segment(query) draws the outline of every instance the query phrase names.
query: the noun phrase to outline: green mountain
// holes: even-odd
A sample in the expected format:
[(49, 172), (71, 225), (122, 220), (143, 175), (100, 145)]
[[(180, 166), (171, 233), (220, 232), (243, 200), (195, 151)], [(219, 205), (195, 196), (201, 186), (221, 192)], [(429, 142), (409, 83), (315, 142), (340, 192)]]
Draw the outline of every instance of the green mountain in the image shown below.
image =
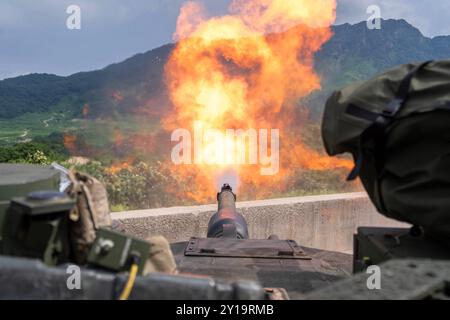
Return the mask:
[(450, 59), (450, 36), (441, 36), (433, 38), (426, 37), (417, 29), (404, 20), (383, 20), (381, 30), (368, 30), (365, 21), (354, 25), (346, 24), (334, 27), (334, 36), (322, 49), (316, 56), (316, 70), (321, 75), (323, 89), (307, 99), (307, 104), (310, 108), (313, 115), (317, 116), (321, 114), (325, 101), (332, 91), (353, 82), (367, 79), (385, 70), (400, 64), (420, 61), (446, 59)]
[[(44, 74), (33, 74), (0, 81), (0, 118), (13, 118), (28, 112), (46, 112), (63, 109), (73, 111), (75, 117), (81, 115), (84, 105), (89, 104), (90, 116), (100, 116), (111, 111), (111, 107), (119, 112), (130, 106), (138, 106), (151, 98), (157, 97), (164, 97), (164, 84), (163, 79), (164, 65), (173, 49), (173, 45), (166, 45), (143, 54), (138, 54), (122, 62), (110, 65), (100, 70), (79, 73), (66, 77)], [(118, 92), (127, 94), (119, 97)]]
[[(37, 113), (51, 112), (60, 110), (69, 111), (76, 117), (82, 115), (84, 106), (88, 105), (89, 117), (101, 117), (128, 112), (152, 102), (151, 106), (155, 112), (167, 105), (168, 101), (164, 83), (164, 66), (174, 46), (169, 44), (96, 71), (79, 73), (66, 77), (44, 74), (33, 74), (0, 81), (0, 118), (14, 118), (30, 112)], [(323, 89), (315, 93), (305, 101), (316, 116), (321, 113), (324, 100), (332, 90), (354, 81), (366, 79), (383, 70), (399, 64), (415, 61), (450, 58), (450, 36), (427, 38), (417, 29), (403, 20), (383, 20), (381, 30), (368, 30), (365, 21), (354, 25), (346, 24), (333, 27), (334, 36), (316, 55), (316, 69), (322, 77)]]
[(382, 20), (382, 30), (369, 30), (364, 22), (354, 25), (344, 24), (334, 28), (334, 36), (317, 55), (317, 68), (321, 74), (325, 75), (326, 85), (340, 85), (370, 77), (376, 73), (399, 64), (432, 59), (443, 59), (450, 58), (450, 36), (442, 36), (431, 39), (423, 36), (420, 31), (409, 24), (404, 20)]

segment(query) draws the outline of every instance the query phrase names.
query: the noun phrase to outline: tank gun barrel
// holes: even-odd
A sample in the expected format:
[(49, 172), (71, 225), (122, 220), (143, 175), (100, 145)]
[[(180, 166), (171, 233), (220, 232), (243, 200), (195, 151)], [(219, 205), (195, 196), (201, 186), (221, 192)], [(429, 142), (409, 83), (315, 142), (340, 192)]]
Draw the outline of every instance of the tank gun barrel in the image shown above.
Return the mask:
[(230, 185), (224, 184), (221, 190), (217, 195), (218, 205), (218, 210), (211, 218), (208, 225), (208, 229), (207, 238), (224, 238), (247, 239), (249, 238), (247, 224), (244, 217), (236, 210), (236, 197)]

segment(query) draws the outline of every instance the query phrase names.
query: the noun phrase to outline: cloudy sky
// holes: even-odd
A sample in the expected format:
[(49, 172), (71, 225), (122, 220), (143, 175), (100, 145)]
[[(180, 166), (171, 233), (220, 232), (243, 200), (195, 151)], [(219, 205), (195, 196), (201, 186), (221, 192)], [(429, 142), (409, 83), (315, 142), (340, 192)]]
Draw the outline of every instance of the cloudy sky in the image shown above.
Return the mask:
[[(76, 72), (97, 69), (172, 41), (172, 37), (180, 7), (184, 0), (29, 0), (0, 0), (0, 79), (36, 72), (54, 73), (60, 75), (68, 75)], [(403, 18), (421, 30), (424, 35), (431, 37), (438, 35), (450, 35), (450, 0), (337, 0), (337, 24), (348, 22), (353, 23), (367, 19), (366, 9), (370, 5), (375, 4), (380, 6), (383, 18)], [(73, 4), (80, 5), (82, 12), (82, 30), (70, 30), (66, 29), (67, 7)], [(226, 13), (229, 0), (202, 0), (212, 16)]]

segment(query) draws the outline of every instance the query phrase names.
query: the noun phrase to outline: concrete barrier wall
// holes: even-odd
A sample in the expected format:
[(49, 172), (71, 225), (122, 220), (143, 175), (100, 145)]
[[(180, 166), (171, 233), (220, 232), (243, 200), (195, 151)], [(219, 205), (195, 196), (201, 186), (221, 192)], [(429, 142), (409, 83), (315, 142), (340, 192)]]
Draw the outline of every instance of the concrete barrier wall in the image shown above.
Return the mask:
[[(300, 197), (243, 202), (237, 202), (237, 208), (245, 217), (248, 223), (251, 238), (258, 239), (264, 239), (272, 234), (276, 234), (282, 239), (293, 239), (300, 245), (335, 251), (352, 252), (353, 235), (358, 226), (407, 226), (395, 221), (385, 218), (377, 212), (364, 193), (343, 194)], [(164, 236), (171, 242), (186, 241), (192, 236), (204, 237), (206, 233), (208, 220), (217, 208), (217, 204), (199, 206), (166, 208), (112, 213), (115, 228), (139, 237), (144, 238), (151, 234), (160, 234)]]

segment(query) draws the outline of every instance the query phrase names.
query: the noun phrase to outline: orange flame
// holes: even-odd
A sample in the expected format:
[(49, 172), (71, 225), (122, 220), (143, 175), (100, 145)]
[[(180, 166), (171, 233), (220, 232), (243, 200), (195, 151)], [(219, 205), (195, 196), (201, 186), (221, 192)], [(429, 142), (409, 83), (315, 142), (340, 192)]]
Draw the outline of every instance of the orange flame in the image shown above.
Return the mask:
[(84, 118), (88, 117), (89, 113), (89, 104), (84, 104), (82, 108), (82, 114)]
[(74, 152), (76, 149), (76, 141), (77, 139), (75, 135), (69, 134), (65, 134), (63, 137), (63, 142), (65, 147), (70, 153), (74, 153)]
[(123, 101), (124, 98), (121, 92), (119, 91), (113, 91), (111, 95), (111, 96), (114, 101), (119, 103)]
[[(198, 2), (190, 1), (181, 8), (174, 37), (179, 41), (166, 66), (166, 79), (174, 110), (163, 119), (164, 128), (168, 131), (184, 128), (194, 132), (194, 124), (200, 124), (205, 129), (217, 129), (223, 132), (228, 129), (280, 129), (280, 168), (278, 174), (268, 177), (261, 176), (258, 171), (262, 164), (245, 165), (231, 164), (239, 177), (241, 187), (273, 191), (288, 188), (285, 182), (295, 169), (324, 170), (352, 167), (352, 163), (346, 160), (329, 158), (307, 146), (302, 140), (301, 133), (306, 117), (296, 103), (301, 98), (320, 88), (320, 80), (313, 68), (314, 55), (332, 35), (330, 28), (335, 19), (335, 0), (233, 0), (229, 8), (230, 14), (220, 17), (206, 18), (206, 11)], [(212, 189), (217, 185), (217, 173), (228, 166), (197, 164), (193, 165), (172, 165), (172, 171), (196, 189), (190, 195), (197, 201), (211, 200)], [(214, 141), (203, 145), (201, 154), (208, 154), (208, 150), (217, 148)], [(225, 157), (229, 150), (224, 147), (221, 156)]]
[(130, 168), (133, 161), (133, 159), (131, 158), (129, 158), (124, 161), (116, 162), (104, 170), (109, 174), (116, 174), (123, 170), (126, 170)]

